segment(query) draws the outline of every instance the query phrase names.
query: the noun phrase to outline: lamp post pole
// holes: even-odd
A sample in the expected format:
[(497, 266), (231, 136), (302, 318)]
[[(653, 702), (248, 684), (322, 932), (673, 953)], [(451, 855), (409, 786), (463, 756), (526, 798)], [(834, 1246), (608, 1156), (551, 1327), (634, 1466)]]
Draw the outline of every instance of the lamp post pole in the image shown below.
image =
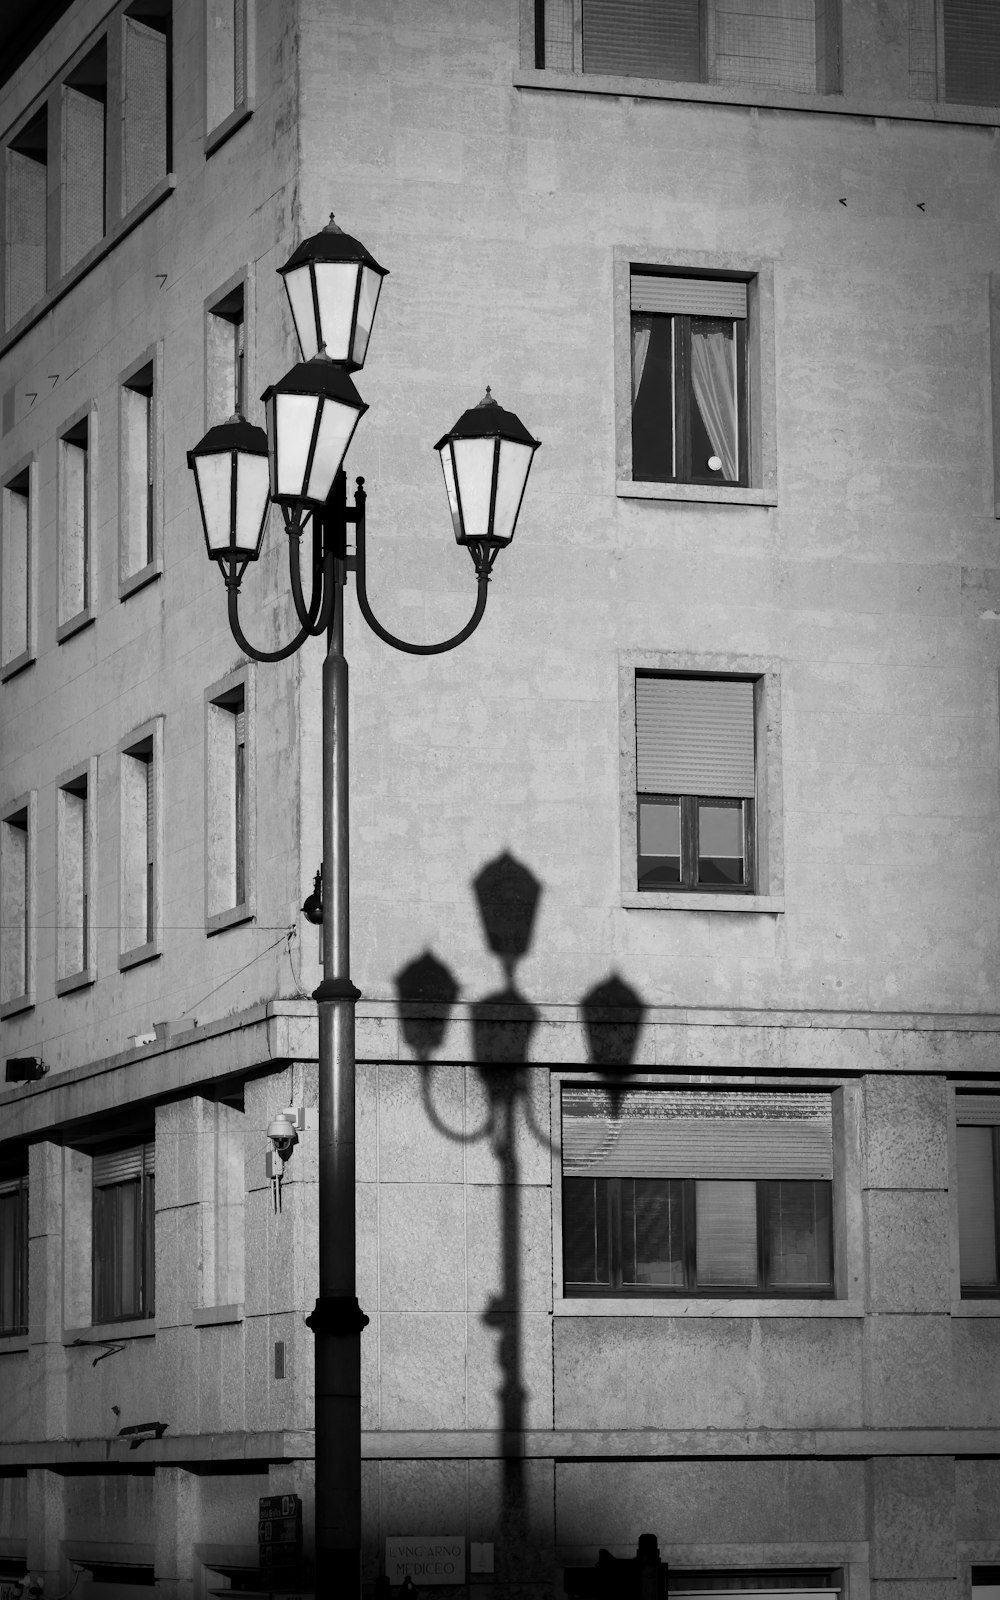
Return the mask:
[[(209, 557), (218, 563), (226, 584), (230, 629), (240, 649), (257, 662), (285, 661), (310, 637), (327, 636), (322, 673), (323, 977), (314, 994), (318, 1011), (318, 1298), (306, 1321), (315, 1335), (315, 1471), (316, 1591), (318, 1600), (353, 1600), (360, 1595), (361, 1512), (360, 1335), (368, 1321), (356, 1298), (355, 1183), (355, 1006), (360, 994), (350, 978), (348, 669), (344, 653), (344, 602), (348, 569), (353, 568), (359, 609), (370, 630), (391, 646), (408, 654), (431, 655), (451, 650), (468, 638), (484, 616), (490, 575), (498, 552), (512, 541), (537, 440), (490, 396), (466, 412), (438, 444), (456, 541), (470, 552), (477, 578), (477, 602), (466, 626), (442, 643), (417, 644), (400, 639), (377, 620), (366, 593), (365, 494), (361, 478), (349, 510), (342, 461), (365, 405), (348, 374), (362, 365), (384, 271), (357, 240), (341, 232), (332, 222), (299, 247), (281, 271), (304, 360), (264, 393), (267, 433), (238, 416), (212, 428), (189, 454)], [(287, 645), (261, 651), (246, 638), (238, 618), (238, 599), (243, 573), (261, 555), (271, 502), (280, 505), (288, 537), (290, 588), (300, 629)], [(303, 584), (300, 548), (307, 525), (311, 534), (308, 597)], [(346, 530), (355, 525), (355, 556), (348, 560)], [(302, 909), (315, 921), (314, 895)]]

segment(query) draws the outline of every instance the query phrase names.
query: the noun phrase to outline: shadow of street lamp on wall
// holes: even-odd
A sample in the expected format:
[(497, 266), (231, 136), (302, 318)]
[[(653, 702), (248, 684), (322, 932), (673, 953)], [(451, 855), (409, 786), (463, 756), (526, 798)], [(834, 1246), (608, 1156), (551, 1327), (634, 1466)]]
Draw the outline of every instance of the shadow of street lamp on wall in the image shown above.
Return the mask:
[[(425, 644), (399, 639), (374, 616), (366, 591), (365, 480), (357, 478), (353, 506), (348, 507), (344, 457), (366, 407), (350, 376), (363, 366), (385, 271), (358, 240), (340, 230), (332, 219), (327, 227), (303, 242), (280, 270), (303, 359), (263, 394), (267, 433), (238, 415), (212, 429), (188, 454), (209, 558), (218, 564), (226, 587), (230, 631), (243, 652), (258, 662), (282, 662), (313, 637), (326, 637), (322, 692), (323, 868), (304, 909), (310, 921), (322, 921), (323, 978), (317, 990), (319, 1046), (318, 1233), (319, 1296), (307, 1322), (315, 1336), (316, 1592), (354, 1598), (360, 1594), (361, 1461), (360, 1335), (368, 1320), (356, 1299), (355, 1184), (355, 1003), (360, 996), (349, 975), (348, 678), (344, 649), (344, 592), (352, 570), (359, 611), (377, 637), (407, 654), (432, 655), (453, 649), (473, 633), (485, 613), (489, 581), (498, 554), (513, 538), (537, 441), (488, 391), (437, 442), (454, 535), (471, 556), (477, 580), (477, 601), (467, 624), (444, 642)], [(281, 509), (288, 544), (289, 584), (299, 630), (288, 643), (270, 651), (253, 646), (242, 630), (237, 611), (245, 569), (260, 558), (272, 502)], [(353, 526), (355, 551), (348, 554), (348, 529)]]

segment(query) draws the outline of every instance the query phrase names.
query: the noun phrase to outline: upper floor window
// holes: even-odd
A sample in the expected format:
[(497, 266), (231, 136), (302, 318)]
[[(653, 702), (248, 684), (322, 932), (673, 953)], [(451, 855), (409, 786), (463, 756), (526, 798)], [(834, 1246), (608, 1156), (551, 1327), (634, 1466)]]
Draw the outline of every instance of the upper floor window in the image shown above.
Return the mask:
[(92, 1169), (93, 1199), (92, 1256), (93, 1286), (93, 1322), (99, 1323), (154, 1315), (154, 1182), (154, 1146), (151, 1142), (95, 1156)]
[(959, 1230), (961, 1294), (968, 1298), (1000, 1296), (1000, 1095), (960, 1094), (956, 1095)]
[(832, 1172), (832, 1108), (829, 1094), (732, 1090), (609, 1090), (566, 1086), (562, 1092), (562, 1218), (565, 1294), (830, 1296), (833, 1292)]
[(59, 495), (58, 547), (58, 637), (63, 638), (90, 617), (92, 492), (93, 476), (91, 469), (91, 416), (89, 411), (60, 435), (58, 450)]
[(43, 104), (6, 147), (6, 189), (4, 254), (5, 320), (7, 327), (15, 324), (46, 291), (47, 263), (48, 108)]
[(6, 1015), (28, 1007), (33, 1003), (34, 965), (35, 795), (19, 797), (5, 812), (0, 823), (0, 1015)]
[(1000, 8), (991, 0), (916, 0), (910, 4), (908, 46), (910, 95), (925, 100), (945, 100), (956, 104), (1000, 106)]
[(803, 93), (833, 93), (840, 87), (840, 0), (836, 0), (732, 0), (536, 0), (535, 66), (554, 71), (734, 85), (773, 86)]
[(126, 215), (170, 169), (172, 137), (171, 116), (172, 105), (171, 20), (170, 0), (137, 0), (124, 13), (123, 147), (122, 152), (123, 210)]
[(210, 135), (247, 108), (247, 0), (206, 0), (207, 35), (206, 40), (206, 127)]
[(0, 1182), (0, 1334), (26, 1333), (28, 1324), (28, 1178), (22, 1177)]
[(62, 212), (62, 270), (67, 271), (101, 240), (106, 230), (106, 132), (108, 88), (107, 42), (105, 36), (67, 76), (63, 90), (63, 182), (61, 188)]
[(19, 670), (33, 660), (32, 616), (34, 520), (31, 466), (26, 466), (7, 481), (0, 494), (0, 671), (5, 675)]
[(226, 421), (234, 414), (246, 415), (247, 400), (245, 285), (241, 282), (210, 304), (206, 314), (206, 420), (209, 427)]

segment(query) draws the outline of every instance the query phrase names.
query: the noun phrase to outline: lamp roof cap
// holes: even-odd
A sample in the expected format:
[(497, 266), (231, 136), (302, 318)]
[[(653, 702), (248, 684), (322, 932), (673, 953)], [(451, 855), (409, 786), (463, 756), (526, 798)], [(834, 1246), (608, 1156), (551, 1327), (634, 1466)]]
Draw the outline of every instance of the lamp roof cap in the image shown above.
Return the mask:
[(311, 260), (332, 262), (347, 261), (360, 261), (383, 276), (388, 275), (388, 269), (383, 268), (359, 240), (343, 231), (335, 222), (332, 212), (329, 222), (322, 230), (302, 241), (287, 262), (276, 270), (283, 274)]
[(267, 435), (263, 429), (249, 422), (237, 413), (224, 423), (213, 426), (188, 454), (189, 466), (193, 457), (217, 454), (230, 450), (235, 450), (250, 454), (264, 455), (268, 454)]
[(473, 407), (465, 411), (451, 430), (443, 436), (434, 448), (439, 450), (451, 439), (496, 436), (517, 443), (539, 447), (540, 441), (533, 438), (515, 414), (502, 408), (492, 395), (488, 385), (484, 398)]
[(265, 404), (270, 396), (276, 392), (318, 395), (367, 408), (350, 377), (339, 364), (333, 361), (322, 351), (310, 360), (298, 363), (290, 369), (278, 383), (268, 387), (260, 397)]

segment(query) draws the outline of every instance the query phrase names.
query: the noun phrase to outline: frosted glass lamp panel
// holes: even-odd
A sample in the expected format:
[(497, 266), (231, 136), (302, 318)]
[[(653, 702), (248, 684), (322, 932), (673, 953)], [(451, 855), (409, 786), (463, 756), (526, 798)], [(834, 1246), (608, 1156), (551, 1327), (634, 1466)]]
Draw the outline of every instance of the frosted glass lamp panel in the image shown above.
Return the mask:
[(267, 406), (267, 413), (270, 453), (272, 460), (272, 493), (274, 498), (295, 499), (302, 497), (316, 413), (321, 403), (319, 396), (277, 393)]
[(302, 498), (312, 504), (322, 505), (328, 497), (335, 477), (342, 463), (360, 415), (356, 409), (328, 398), (324, 403), (313, 460), (308, 482), (303, 489)]
[(361, 270), (361, 280), (352, 356), (353, 360), (360, 368), (364, 363), (382, 281), (382, 275), (366, 265)]
[(303, 360), (309, 360), (319, 352), (319, 333), (317, 327), (313, 297), (310, 267), (308, 263), (284, 273), (283, 279), (298, 338)]
[(461, 505), (464, 540), (483, 539), (491, 535), (490, 518), (492, 495), (494, 453), (497, 441), (493, 438), (459, 438), (452, 441)]
[(500, 440), (500, 455), (493, 532), (493, 537), (509, 543), (512, 538), (533, 454), (533, 446), (504, 439)]
[(268, 508), (269, 488), (268, 458), (262, 454), (242, 454), (237, 455), (237, 526), (235, 532), (235, 545), (242, 550), (259, 553)]
[(460, 543), (462, 539), (462, 529), (453, 459), (450, 443), (445, 443), (440, 451), (440, 455), (445, 485), (456, 541)]
[(196, 473), (203, 513), (207, 544), (210, 556), (215, 557), (229, 550), (231, 542), (231, 503), (232, 461), (231, 454), (228, 450), (218, 454), (196, 457)]
[(357, 276), (360, 269), (357, 262), (332, 262), (316, 261), (314, 266), (319, 314), (319, 333), (324, 341), (328, 357), (339, 364), (351, 360), (351, 337)]

